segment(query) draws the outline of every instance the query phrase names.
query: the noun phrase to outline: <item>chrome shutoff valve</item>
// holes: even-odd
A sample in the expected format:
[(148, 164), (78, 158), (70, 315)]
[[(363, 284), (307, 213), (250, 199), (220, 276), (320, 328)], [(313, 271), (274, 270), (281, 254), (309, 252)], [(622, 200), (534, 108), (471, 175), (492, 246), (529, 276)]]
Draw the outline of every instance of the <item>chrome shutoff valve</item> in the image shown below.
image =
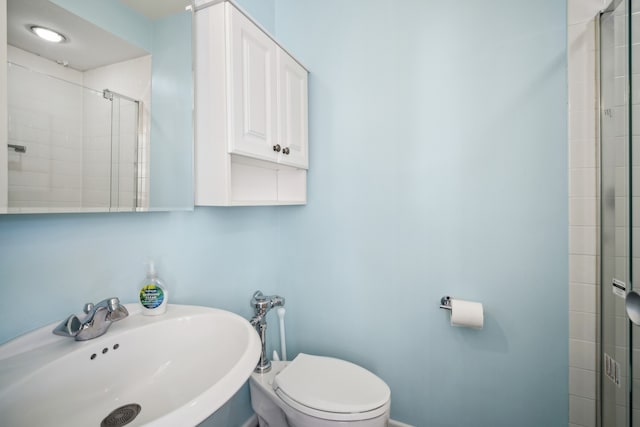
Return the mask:
[(251, 304), (254, 309), (254, 315), (250, 321), (251, 325), (255, 327), (256, 331), (260, 337), (262, 346), (261, 356), (255, 371), (259, 373), (264, 373), (269, 371), (271, 367), (271, 363), (266, 354), (266, 331), (267, 325), (266, 320), (266, 316), (269, 310), (275, 307), (280, 307), (285, 305), (285, 298), (276, 295), (270, 296), (266, 296), (260, 291), (256, 291), (251, 300)]

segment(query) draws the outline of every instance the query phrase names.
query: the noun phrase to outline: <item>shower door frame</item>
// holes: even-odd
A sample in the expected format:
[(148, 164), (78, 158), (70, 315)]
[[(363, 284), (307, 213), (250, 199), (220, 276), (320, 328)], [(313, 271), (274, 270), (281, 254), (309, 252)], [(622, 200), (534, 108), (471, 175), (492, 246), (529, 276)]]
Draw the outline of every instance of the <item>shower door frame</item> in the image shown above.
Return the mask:
[[(133, 174), (133, 192), (132, 209), (127, 209), (124, 211), (137, 211), (141, 206), (140, 184), (141, 150), (141, 146), (140, 142), (141, 136), (142, 115), (143, 105), (141, 101), (111, 90), (107, 88), (103, 90), (103, 97), (111, 102), (111, 179), (109, 211), (118, 211), (122, 210), (119, 199), (120, 161), (120, 124), (121, 114), (119, 101), (124, 100), (133, 103), (136, 107), (135, 128), (133, 149), (134, 153)], [(113, 194), (114, 196), (114, 180), (118, 182), (117, 186), (118, 202), (114, 205)], [(114, 102), (114, 98), (118, 98), (118, 105)]]
[[(608, 228), (604, 221), (611, 212), (607, 213), (605, 205), (613, 199), (614, 205), (613, 235), (614, 239), (613, 248), (619, 246), (616, 242), (618, 226), (615, 209), (616, 171), (617, 165), (613, 165), (614, 197), (606, 192), (604, 176), (609, 165), (602, 159), (607, 159), (605, 151), (615, 137), (610, 135), (605, 139), (604, 117), (613, 118), (616, 113), (615, 109), (620, 106), (614, 104), (609, 108), (605, 108), (603, 90), (603, 41), (602, 24), (604, 15), (608, 14), (615, 24), (614, 13), (621, 4), (625, 3), (626, 29), (625, 35), (626, 57), (624, 97), (625, 101), (621, 107), (625, 109), (626, 120), (623, 125), (625, 131), (623, 135), (625, 148), (625, 181), (624, 197), (626, 204), (623, 208), (626, 214), (624, 230), (625, 284), (625, 293), (633, 289), (633, 253), (632, 249), (633, 217), (632, 188), (633, 166), (633, 121), (632, 78), (633, 74), (632, 53), (632, 23), (631, 0), (615, 0), (600, 13), (596, 22), (596, 39), (599, 47), (596, 51), (597, 101), (599, 118), (596, 122), (599, 146), (597, 159), (598, 177), (597, 187), (599, 191), (598, 198), (600, 208), (598, 222), (600, 229), (597, 252), (600, 259), (597, 275), (600, 289), (597, 328), (597, 345), (596, 349), (599, 361), (599, 373), (596, 377), (596, 418), (598, 426), (607, 427), (611, 424), (604, 419), (609, 409), (605, 408), (606, 399), (604, 387), (612, 378), (608, 376), (611, 360), (607, 360), (604, 332), (607, 318), (605, 311), (607, 299), (612, 298), (614, 283), (619, 274), (615, 261), (617, 257), (615, 251), (613, 257), (605, 253)], [(625, 427), (634, 426), (633, 400), (633, 325), (622, 309), (623, 315), (619, 315), (624, 304), (617, 297), (613, 297), (613, 325), (614, 335), (618, 335), (619, 321), (623, 323), (625, 342), (623, 348), (626, 354), (622, 379), (616, 384), (624, 398)], [(605, 279), (606, 271), (612, 268), (604, 265), (610, 258), (614, 260), (613, 277)], [(613, 405), (615, 423), (619, 425), (617, 417), (618, 403), (615, 395)], [(615, 26), (612, 46), (615, 53)], [(615, 82), (609, 90), (615, 92)], [(613, 76), (615, 81), (616, 73), (614, 64)], [(619, 343), (614, 339), (614, 349)], [(614, 350), (617, 360), (619, 354)]]

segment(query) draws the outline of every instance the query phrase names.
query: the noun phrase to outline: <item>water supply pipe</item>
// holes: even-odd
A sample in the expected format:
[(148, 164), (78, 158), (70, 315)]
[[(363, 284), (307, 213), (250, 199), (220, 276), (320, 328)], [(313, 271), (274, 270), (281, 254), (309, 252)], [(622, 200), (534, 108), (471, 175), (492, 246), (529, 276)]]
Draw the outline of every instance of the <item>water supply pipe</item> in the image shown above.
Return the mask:
[(279, 319), (280, 345), (281, 343), (281, 360), (285, 361), (287, 360), (286, 345), (285, 324), (284, 326), (285, 307), (278, 307), (276, 311)]

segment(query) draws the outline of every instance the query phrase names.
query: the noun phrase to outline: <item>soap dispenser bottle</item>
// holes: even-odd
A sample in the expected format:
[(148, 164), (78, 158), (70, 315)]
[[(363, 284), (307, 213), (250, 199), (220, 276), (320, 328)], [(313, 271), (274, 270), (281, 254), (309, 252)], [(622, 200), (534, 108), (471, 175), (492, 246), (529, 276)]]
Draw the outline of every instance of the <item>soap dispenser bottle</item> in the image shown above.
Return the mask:
[(166, 312), (168, 300), (168, 293), (164, 284), (159, 278), (156, 272), (154, 262), (150, 261), (148, 265), (147, 273), (146, 277), (142, 283), (139, 294), (139, 299), (142, 309), (142, 314), (147, 315), (160, 315)]

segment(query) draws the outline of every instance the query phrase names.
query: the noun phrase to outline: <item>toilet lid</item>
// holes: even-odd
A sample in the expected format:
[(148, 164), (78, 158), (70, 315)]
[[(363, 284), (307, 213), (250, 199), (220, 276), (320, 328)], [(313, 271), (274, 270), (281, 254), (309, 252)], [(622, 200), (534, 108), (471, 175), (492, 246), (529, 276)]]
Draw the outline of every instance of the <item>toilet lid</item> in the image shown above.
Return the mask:
[[(276, 393), (288, 401), (293, 400), (297, 409), (311, 415), (317, 415), (316, 412), (331, 413), (340, 418), (339, 414), (350, 414), (349, 419), (369, 419), (384, 413), (384, 406), (390, 401), (390, 390), (386, 383), (369, 371), (357, 365), (338, 359), (326, 357), (309, 355), (301, 353), (281, 372), (274, 379), (273, 387)], [(309, 407), (310, 411), (304, 410)], [(360, 413), (361, 417), (355, 415)]]

